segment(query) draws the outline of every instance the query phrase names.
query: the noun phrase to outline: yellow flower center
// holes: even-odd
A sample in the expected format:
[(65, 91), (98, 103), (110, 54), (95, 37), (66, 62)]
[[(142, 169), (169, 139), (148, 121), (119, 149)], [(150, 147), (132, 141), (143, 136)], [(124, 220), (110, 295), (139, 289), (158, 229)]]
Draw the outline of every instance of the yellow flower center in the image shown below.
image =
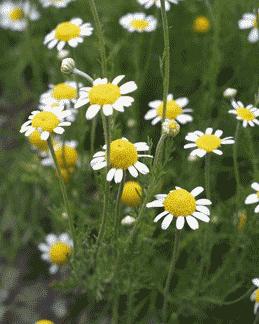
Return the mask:
[(196, 201), (194, 197), (187, 190), (183, 189), (176, 189), (171, 191), (170, 191), (164, 201), (164, 209), (169, 212), (175, 217), (192, 215), (193, 213), (196, 209)]
[(115, 103), (120, 96), (120, 88), (116, 85), (110, 84), (112, 83), (109, 83), (105, 84), (100, 84), (93, 86), (89, 92), (89, 99), (91, 104), (97, 104), (102, 105), (107, 104), (111, 104)]
[(36, 128), (37, 129), (39, 128), (45, 131), (51, 132), (59, 125), (60, 121), (54, 113), (45, 111), (42, 111), (35, 115), (32, 120), (32, 126)]
[(46, 141), (41, 140), (40, 135), (40, 134), (36, 129), (29, 137), (28, 139), (30, 143), (31, 144), (41, 151), (47, 151), (48, 149), (48, 145)]
[(237, 226), (238, 230), (241, 231), (243, 230), (246, 224), (247, 220), (247, 216), (245, 212), (241, 212), (239, 215), (239, 220)]
[(135, 207), (139, 205), (141, 202), (142, 189), (139, 183), (135, 181), (127, 181), (124, 185), (122, 195), (121, 194), (121, 199), (122, 203), (126, 205), (131, 207)]
[(210, 22), (207, 17), (203, 16), (198, 16), (194, 21), (193, 26), (193, 30), (196, 32), (201, 33), (205, 33), (209, 31), (210, 27)]
[(43, 319), (43, 320), (36, 321), (36, 323), (34, 324), (54, 324), (54, 322), (52, 321)]
[(219, 138), (215, 135), (210, 135), (206, 134), (201, 136), (196, 140), (196, 143), (197, 147), (206, 151), (207, 152), (211, 152), (221, 146), (221, 142), (220, 138)]
[(133, 144), (127, 140), (122, 139), (118, 139), (111, 142), (110, 149), (110, 162), (112, 166), (113, 167), (119, 169), (125, 169), (125, 170), (130, 166), (134, 165), (137, 162), (138, 158), (137, 150)]
[(62, 265), (67, 263), (72, 251), (71, 247), (67, 244), (63, 242), (57, 242), (51, 246), (49, 253), (49, 255), (51, 262), (55, 264)]
[[(166, 110), (166, 116), (164, 116), (168, 119), (174, 119), (178, 116), (182, 114), (183, 110), (174, 100), (169, 100), (171, 101), (167, 101)], [(158, 116), (163, 117), (163, 103), (161, 103), (156, 110)]]
[(52, 96), (57, 100), (67, 99), (69, 100), (76, 99), (77, 97), (77, 89), (65, 83), (61, 83), (54, 86), (52, 92)]
[(258, 304), (259, 302), (259, 289), (257, 289), (255, 295), (255, 300)]
[(68, 145), (64, 145), (64, 146), (59, 147), (55, 152), (58, 163), (61, 168), (67, 168), (74, 167), (78, 159), (78, 154), (76, 149)]
[(67, 183), (69, 180), (74, 171), (74, 168), (61, 168), (61, 171), (60, 169), (62, 177), (65, 183)]
[(255, 117), (254, 113), (252, 112), (248, 109), (244, 107), (240, 107), (236, 109), (237, 115), (238, 116), (242, 119), (247, 121), (251, 121), (256, 118)]
[(12, 9), (9, 14), (9, 18), (14, 21), (20, 20), (24, 18), (24, 12), (22, 8), (17, 7), (13, 9)]
[(131, 21), (131, 26), (135, 29), (142, 31), (148, 27), (149, 26), (149, 22), (147, 20), (143, 19), (135, 19)]
[(55, 36), (58, 40), (67, 42), (68, 41), (74, 38), (76, 38), (80, 36), (80, 27), (70, 22), (63, 22), (58, 25), (55, 30)]

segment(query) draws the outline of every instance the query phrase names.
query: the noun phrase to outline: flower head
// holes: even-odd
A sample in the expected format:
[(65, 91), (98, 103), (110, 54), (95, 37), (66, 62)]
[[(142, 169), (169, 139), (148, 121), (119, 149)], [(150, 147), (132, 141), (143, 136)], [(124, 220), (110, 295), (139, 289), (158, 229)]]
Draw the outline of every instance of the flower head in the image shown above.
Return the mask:
[[(147, 9), (153, 6), (154, 5), (156, 5), (159, 9), (161, 6), (161, 1), (159, 0), (139, 0), (137, 1)], [(182, 0), (165, 0), (165, 9), (168, 11), (170, 8), (171, 4), (177, 4)]]
[(132, 207), (136, 207), (140, 205), (142, 198), (141, 200), (142, 192), (142, 188), (140, 184), (136, 181), (126, 181), (124, 185), (121, 197), (121, 202), (126, 205)]
[(255, 302), (254, 309), (254, 314), (257, 314), (258, 309), (259, 305), (259, 278), (254, 278), (252, 281), (253, 284), (257, 287), (251, 295), (250, 297), (251, 301), (254, 301)]
[(72, 123), (64, 120), (72, 113), (68, 110), (63, 111), (63, 108), (53, 110), (52, 108), (47, 108), (43, 111), (37, 110), (32, 112), (28, 119), (21, 127), (20, 132), (25, 134), (25, 136), (29, 136), (36, 130), (41, 134), (39, 139), (46, 141), (49, 137), (51, 133), (63, 134), (64, 130), (63, 126), (70, 126)]
[(252, 106), (254, 105), (249, 105), (245, 106), (241, 101), (238, 101), (232, 100), (232, 106), (234, 109), (229, 110), (229, 113), (232, 114), (236, 115), (236, 119), (239, 120), (243, 121), (242, 122), (243, 127), (247, 127), (247, 125), (251, 126), (252, 127), (256, 125), (259, 125), (259, 121), (257, 118), (259, 115), (259, 109), (255, 107)]
[(48, 46), (49, 50), (57, 46), (58, 51), (61, 51), (67, 43), (70, 47), (77, 47), (78, 44), (83, 42), (84, 37), (92, 35), (93, 31), (93, 26), (89, 23), (83, 23), (82, 18), (75, 18), (71, 20), (63, 22), (57, 25), (55, 29), (48, 34), (46, 36), (44, 40), (44, 44)]
[[(248, 195), (245, 201), (245, 204), (255, 204), (259, 203), (259, 183), (255, 182), (253, 184), (252, 182), (251, 188), (255, 190), (255, 193)], [(255, 209), (255, 213), (259, 213), (259, 204), (258, 204)]]
[(233, 137), (228, 137), (221, 139), (223, 132), (222, 130), (216, 130), (214, 134), (213, 133), (213, 129), (208, 127), (204, 133), (198, 130), (194, 132), (188, 133), (186, 137), (185, 138), (186, 140), (191, 142), (192, 143), (185, 144), (184, 147), (185, 149), (194, 148), (196, 148), (191, 152), (190, 156), (197, 156), (201, 158), (202, 157), (209, 153), (214, 153), (218, 155), (222, 155), (223, 153), (220, 149), (221, 146), (227, 144), (234, 144), (235, 141), (234, 141)]
[(200, 199), (196, 200), (196, 196), (197, 196), (204, 191), (203, 187), (197, 187), (190, 192), (186, 190), (179, 187), (174, 187), (176, 188), (172, 190), (167, 194), (160, 194), (155, 196), (157, 199), (147, 204), (147, 208), (157, 207), (161, 207), (165, 210), (160, 213), (155, 217), (154, 222), (157, 222), (164, 217), (161, 227), (164, 231), (168, 228), (174, 218), (176, 219), (176, 228), (179, 230), (183, 228), (186, 220), (191, 229), (195, 230), (199, 228), (199, 225), (197, 219), (205, 222), (209, 222), (210, 220), (209, 216), (210, 212), (206, 205), (211, 205), (211, 201), (207, 199)]
[(26, 29), (27, 25), (27, 20), (36, 20), (39, 18), (39, 14), (33, 6), (32, 7), (28, 1), (27, 1), (23, 3), (21, 2), (4, 1), (0, 6), (0, 24), (2, 28), (9, 29), (15, 31), (22, 31)]
[(75, 62), (73, 58), (65, 58), (62, 60), (61, 67), (61, 72), (65, 74), (72, 74), (75, 68)]
[[(251, 30), (248, 36), (248, 41), (252, 43), (256, 43), (259, 39), (259, 34), (257, 20), (256, 15), (252, 13), (246, 13), (241, 17), (243, 18), (238, 21), (239, 28), (243, 30), (244, 29), (251, 29)], [(259, 8), (258, 10), (258, 17), (259, 15)]]
[(173, 119), (171, 120), (167, 119), (163, 122), (162, 126), (163, 132), (168, 135), (172, 137), (173, 137), (177, 136), (180, 131), (180, 125)]
[(102, 109), (104, 115), (108, 116), (112, 115), (114, 109), (120, 112), (124, 112), (124, 107), (130, 107), (134, 101), (132, 97), (125, 95), (131, 93), (137, 89), (136, 83), (132, 81), (127, 82), (119, 87), (118, 83), (126, 76), (121, 75), (114, 78), (112, 82), (109, 82), (107, 78), (102, 79), (100, 78), (94, 80), (92, 87), (85, 87), (80, 89), (80, 96), (76, 104), (75, 103), (75, 108), (78, 108), (84, 105), (89, 104), (86, 113), (86, 119), (90, 120), (95, 117), (98, 112)]
[(45, 241), (47, 242), (41, 243), (38, 246), (38, 247), (42, 254), (41, 256), (44, 261), (46, 261), (51, 264), (49, 270), (51, 274), (53, 274), (57, 272), (60, 266), (67, 264), (72, 253), (73, 247), (73, 241), (72, 241), (67, 233), (62, 233), (61, 235), (49, 234), (46, 236)]
[(39, 320), (34, 323), (36, 324), (56, 324), (54, 322), (49, 320), (43, 319), (41, 320)]
[(225, 98), (229, 98), (232, 99), (236, 96), (237, 92), (237, 89), (233, 88), (228, 88), (224, 90), (223, 95)]
[(156, 18), (152, 16), (148, 16), (144, 13), (130, 13), (120, 18), (119, 22), (121, 26), (128, 30), (130, 32), (140, 32), (138, 33), (145, 32), (150, 32), (155, 30), (157, 25), (157, 20)]
[[(165, 118), (170, 120), (174, 119), (175, 120), (181, 124), (184, 124), (192, 121), (193, 119), (191, 115), (187, 114), (188, 113), (192, 112), (192, 109), (187, 108), (183, 108), (189, 103), (189, 101), (186, 97), (175, 99), (174, 101), (172, 93), (167, 96), (167, 101), (166, 114)], [(145, 114), (144, 118), (147, 120), (152, 120), (151, 125), (155, 125), (162, 120), (163, 114), (163, 101), (159, 100), (156, 100), (149, 103), (150, 110)]]
[(210, 22), (208, 18), (204, 16), (199, 16), (197, 17), (196, 17), (193, 23), (193, 30), (198, 33), (205, 33), (209, 31), (210, 29)]
[(40, 0), (41, 3), (44, 8), (48, 7), (63, 8), (67, 6), (70, 2), (75, 1), (73, 0)]
[(42, 152), (44, 152), (48, 151), (48, 145), (46, 141), (41, 139), (41, 134), (38, 130), (34, 130), (28, 137), (28, 139), (30, 143), (33, 147), (34, 148)]
[[(120, 183), (122, 180), (124, 171), (128, 170), (131, 175), (135, 178), (138, 176), (138, 173), (145, 174), (149, 173), (149, 168), (143, 163), (137, 160), (142, 157), (151, 157), (150, 155), (146, 155), (140, 154), (137, 152), (149, 151), (149, 146), (144, 142), (139, 142), (134, 144), (129, 141), (125, 138), (123, 138), (112, 141), (110, 147), (110, 162), (111, 168), (107, 174), (106, 178), (109, 182), (114, 179), (115, 183)], [(104, 151), (97, 152), (94, 156), (90, 164), (93, 170), (99, 170), (107, 166), (107, 160), (106, 145), (103, 147)]]

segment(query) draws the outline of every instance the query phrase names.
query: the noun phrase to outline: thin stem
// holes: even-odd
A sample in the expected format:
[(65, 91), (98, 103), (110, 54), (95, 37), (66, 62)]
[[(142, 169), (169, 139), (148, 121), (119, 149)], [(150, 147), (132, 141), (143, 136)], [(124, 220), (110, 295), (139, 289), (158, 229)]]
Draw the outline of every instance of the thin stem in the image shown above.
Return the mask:
[(119, 302), (117, 296), (116, 297), (113, 304), (112, 311), (112, 324), (118, 324), (119, 322), (119, 311), (118, 313), (119, 306)]
[(164, 294), (163, 292), (164, 297), (164, 301), (162, 311), (163, 317), (163, 321), (166, 323), (168, 299), (169, 295), (170, 286), (173, 276), (175, 269), (177, 258), (179, 246), (180, 238), (180, 231), (176, 230), (175, 235), (174, 241), (173, 252), (171, 261), (167, 277), (164, 289)]
[(116, 201), (115, 208), (115, 223), (114, 238), (115, 244), (116, 244), (118, 236), (118, 232), (120, 217), (120, 205), (121, 197), (125, 181), (125, 171), (123, 171), (123, 178), (120, 184), (119, 185)]
[(91, 76), (84, 72), (76, 68), (73, 70), (73, 72), (74, 74), (80, 76), (84, 78), (91, 83), (93, 83), (94, 80)]
[(95, 140), (96, 133), (97, 121), (97, 117), (96, 117), (92, 120), (92, 124), (90, 138), (90, 152), (91, 156), (92, 156), (94, 152)]
[(130, 324), (134, 323), (133, 322), (133, 314), (134, 298), (134, 294), (132, 290), (133, 289), (130, 289), (128, 297), (127, 306), (127, 322), (125, 323)]
[(208, 197), (210, 200), (210, 154), (207, 154), (205, 158), (205, 187), (207, 199)]
[(240, 182), (240, 177), (238, 165), (238, 138), (239, 134), (240, 124), (238, 121), (237, 124), (235, 134), (235, 143), (233, 149), (233, 156), (234, 172), (236, 184), (236, 207), (238, 210), (239, 202)]
[(166, 116), (167, 102), (167, 98), (169, 89), (170, 69), (170, 47), (169, 34), (169, 30), (166, 11), (165, 8), (165, 0), (161, 0), (161, 15), (162, 19), (163, 35), (164, 42), (163, 63), (163, 105), (162, 124), (164, 121)]
[(253, 136), (252, 138), (251, 130), (249, 127), (246, 132), (247, 137), (248, 141), (249, 148), (251, 160), (253, 171), (253, 177), (256, 178), (258, 173), (257, 161), (256, 156), (254, 149)]
[(94, 20), (96, 27), (96, 32), (99, 44), (99, 48), (101, 64), (101, 68), (102, 76), (106, 76), (107, 72), (107, 68), (106, 51), (105, 41), (101, 23), (96, 6), (95, 1), (96, 0), (88, 0), (90, 7)]
[(70, 206), (66, 189), (58, 162), (56, 156), (53, 145), (51, 137), (49, 137), (47, 142), (48, 144), (49, 149), (55, 165), (58, 176), (59, 183), (62, 195), (65, 208), (66, 212), (68, 216), (70, 231), (75, 245), (75, 229), (72, 216), (70, 209)]
[(242, 300), (248, 296), (250, 294), (251, 294), (254, 289), (254, 287), (251, 287), (251, 288), (238, 298), (234, 300), (230, 301), (223, 302), (222, 305), (230, 305), (238, 302)]

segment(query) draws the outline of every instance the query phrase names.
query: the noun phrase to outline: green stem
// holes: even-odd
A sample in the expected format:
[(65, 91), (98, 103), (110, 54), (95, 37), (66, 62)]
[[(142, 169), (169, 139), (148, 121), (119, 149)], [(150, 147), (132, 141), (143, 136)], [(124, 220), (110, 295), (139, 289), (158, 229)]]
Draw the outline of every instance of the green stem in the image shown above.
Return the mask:
[(88, 0), (90, 7), (94, 20), (96, 27), (96, 32), (98, 40), (99, 46), (100, 57), (101, 63), (101, 68), (102, 76), (106, 76), (107, 74), (107, 66), (106, 53), (106, 49), (104, 35), (101, 23), (96, 6), (95, 1), (96, 0)]
[(76, 75), (77, 75), (84, 78), (91, 83), (93, 83), (94, 80), (91, 76), (84, 72), (76, 68), (73, 70), (73, 74)]
[(114, 238), (115, 244), (117, 243), (118, 235), (118, 231), (120, 220), (120, 205), (121, 197), (125, 181), (125, 171), (123, 171), (123, 178), (120, 184), (119, 185), (116, 201), (115, 208), (115, 223)]
[(253, 136), (252, 138), (251, 130), (252, 129), (248, 128), (246, 134), (247, 136), (250, 154), (248, 155), (250, 156), (253, 170), (253, 177), (256, 178), (258, 173), (257, 161), (256, 156), (254, 149)]
[(209, 200), (210, 198), (210, 154), (207, 154), (205, 158), (205, 185), (206, 195)]
[(166, 136), (167, 138), (166, 134), (162, 133), (156, 147), (156, 149), (153, 165), (153, 169), (155, 169), (159, 164), (160, 163), (163, 152), (163, 150), (165, 142)]
[(164, 289), (164, 294), (163, 292), (164, 297), (164, 301), (162, 310), (163, 318), (164, 323), (167, 323), (167, 309), (170, 286), (175, 269), (177, 258), (179, 246), (180, 238), (180, 231), (176, 230), (175, 235), (174, 241), (173, 252), (171, 261), (167, 277)]
[(75, 229), (73, 220), (72, 215), (70, 210), (70, 206), (66, 189), (62, 176), (61, 172), (56, 156), (53, 145), (51, 137), (49, 137), (48, 141), (47, 141), (49, 149), (55, 165), (58, 176), (59, 183), (62, 195), (65, 208), (66, 212), (68, 216), (70, 230), (74, 244), (76, 243), (75, 240)]
[(91, 156), (92, 156), (94, 152), (95, 140), (96, 133), (97, 121), (97, 117), (96, 117), (92, 120), (92, 124), (90, 138), (90, 152)]
[(133, 313), (134, 299), (134, 295), (132, 290), (132, 288), (129, 292), (127, 304), (127, 319), (126, 323), (128, 324), (132, 324), (133, 322)]
[(163, 63), (163, 105), (162, 124), (164, 121), (166, 116), (167, 102), (167, 98), (169, 89), (170, 69), (170, 47), (169, 34), (169, 30), (166, 11), (165, 8), (165, 0), (161, 0), (161, 15), (162, 19), (163, 35), (164, 42)]
[(239, 206), (239, 202), (240, 184), (240, 177), (238, 165), (238, 138), (239, 134), (240, 124), (238, 121), (237, 124), (235, 134), (235, 143), (233, 149), (233, 156), (234, 172), (236, 184), (236, 208), (237, 210)]
[(117, 297), (116, 295), (116, 297), (113, 304), (112, 311), (112, 324), (118, 324), (119, 322), (119, 301)]

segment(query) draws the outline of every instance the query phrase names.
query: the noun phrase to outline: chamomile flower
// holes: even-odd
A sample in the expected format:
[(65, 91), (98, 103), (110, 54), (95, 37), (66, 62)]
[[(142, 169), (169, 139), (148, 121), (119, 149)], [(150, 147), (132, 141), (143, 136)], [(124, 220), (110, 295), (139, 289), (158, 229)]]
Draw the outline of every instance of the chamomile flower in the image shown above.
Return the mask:
[[(154, 5), (156, 5), (159, 9), (161, 6), (161, 1), (159, 0), (139, 0), (137, 1), (147, 9), (153, 6)], [(168, 11), (170, 8), (171, 4), (178, 4), (180, 0), (165, 0), (165, 9)]]
[(40, 0), (41, 3), (44, 8), (48, 7), (63, 8), (67, 7), (68, 4), (74, 0)]
[(49, 320), (43, 319), (41, 320), (39, 320), (34, 323), (36, 324), (56, 324), (54, 322)]
[(213, 129), (208, 127), (204, 133), (198, 130), (194, 132), (188, 133), (185, 139), (192, 143), (185, 144), (184, 149), (195, 148), (190, 154), (192, 156), (197, 156), (201, 158), (207, 154), (212, 152), (218, 155), (222, 155), (224, 153), (219, 149), (222, 145), (229, 144), (234, 144), (235, 141), (234, 141), (233, 137), (228, 137), (220, 139), (224, 131), (220, 130), (216, 130), (214, 134), (213, 133)]
[(193, 22), (193, 30), (198, 33), (207, 33), (210, 29), (210, 22), (208, 18), (204, 16), (197, 16)]
[(190, 192), (186, 190), (179, 187), (174, 187), (176, 188), (172, 190), (167, 194), (159, 194), (155, 196), (157, 199), (149, 203), (145, 206), (148, 208), (156, 207), (165, 209), (155, 217), (154, 222), (158, 222), (160, 219), (164, 218), (162, 222), (161, 227), (164, 231), (168, 228), (174, 218), (176, 219), (176, 227), (179, 231), (184, 227), (185, 219), (191, 229), (195, 230), (199, 228), (199, 224), (197, 219), (206, 222), (210, 222), (210, 210), (205, 206), (211, 205), (211, 201), (207, 199), (200, 199), (196, 200), (197, 196), (204, 191), (204, 187), (197, 187)]
[(122, 27), (126, 29), (130, 32), (140, 32), (138, 33), (145, 32), (150, 32), (155, 30), (157, 25), (157, 20), (156, 18), (152, 16), (148, 16), (144, 13), (129, 13), (120, 18), (119, 22)]
[(258, 309), (259, 305), (259, 278), (254, 278), (252, 281), (253, 284), (257, 287), (251, 295), (250, 298), (250, 300), (255, 302), (254, 309), (254, 314), (257, 314)]
[(254, 211), (256, 212), (254, 213), (259, 213), (259, 183), (255, 182), (253, 184), (252, 182), (251, 188), (255, 190), (256, 192), (252, 194), (248, 195), (245, 201), (245, 204), (257, 204), (257, 205)]
[(25, 134), (25, 136), (29, 136), (36, 130), (41, 134), (40, 139), (46, 141), (49, 137), (51, 133), (63, 134), (64, 130), (63, 126), (70, 126), (72, 123), (65, 120), (71, 113), (70, 111), (66, 110), (64, 112), (63, 108), (59, 109), (46, 108), (44, 111), (37, 110), (32, 112), (28, 119), (21, 127), (20, 132)]
[[(176, 120), (181, 124), (185, 124), (192, 121), (193, 119), (191, 115), (187, 114), (188, 113), (192, 112), (192, 109), (187, 108), (183, 108), (190, 103), (188, 99), (184, 97), (180, 98), (174, 100), (172, 94), (169, 94), (167, 98), (166, 116), (166, 119), (172, 120), (172, 119)], [(163, 101), (161, 100), (154, 100), (156, 101), (152, 101), (148, 104), (151, 109), (144, 116), (145, 120), (152, 120), (151, 125), (155, 125), (162, 120), (163, 114)]]
[(45, 152), (44, 153), (48, 151), (48, 146), (47, 142), (41, 139), (41, 134), (38, 130), (34, 130), (28, 137), (29, 142), (32, 146), (35, 149), (41, 152)]
[[(251, 30), (248, 36), (248, 41), (252, 43), (256, 43), (259, 39), (258, 23), (257, 22), (256, 15), (252, 13), (245, 13), (242, 18), (238, 22), (239, 28), (243, 30), (244, 29), (251, 29)], [(259, 15), (259, 8), (257, 14)]]
[(2, 28), (9, 29), (15, 31), (22, 31), (26, 29), (28, 23), (28, 19), (33, 21), (38, 19), (39, 18), (39, 14), (35, 8), (27, 1), (23, 3), (21, 2), (4, 1), (0, 6), (0, 25)]
[(257, 118), (259, 115), (259, 109), (250, 104), (250, 105), (245, 106), (241, 101), (238, 101), (232, 100), (231, 104), (234, 109), (229, 110), (229, 113), (232, 114), (236, 115), (236, 119), (239, 120), (243, 121), (242, 122), (243, 127), (247, 127), (248, 125), (252, 127), (256, 125), (259, 125), (259, 121)]
[(93, 81), (93, 87), (85, 87), (80, 89), (80, 96), (78, 100), (75, 105), (75, 108), (78, 108), (84, 105), (89, 104), (86, 113), (86, 119), (90, 120), (94, 118), (101, 109), (103, 111), (104, 115), (109, 116), (113, 114), (114, 109), (120, 112), (124, 112), (124, 107), (130, 107), (135, 100), (130, 96), (126, 95), (136, 90), (137, 86), (135, 82), (131, 81), (127, 82), (120, 86), (118, 85), (125, 76), (123, 75), (119, 75), (110, 82), (109, 82), (107, 78), (99, 78)]
[(125, 205), (132, 207), (136, 207), (140, 205), (142, 198), (141, 200), (142, 192), (142, 188), (140, 184), (136, 181), (126, 181), (124, 185), (121, 197), (121, 202)]
[[(122, 138), (112, 141), (110, 147), (110, 161), (111, 169), (107, 172), (106, 180), (110, 182), (114, 179), (115, 183), (120, 183), (122, 180), (124, 171), (128, 170), (131, 175), (135, 178), (138, 176), (138, 173), (144, 174), (144, 175), (149, 173), (149, 168), (143, 163), (137, 160), (142, 157), (151, 157), (153, 156), (140, 154), (138, 152), (149, 151), (149, 146), (144, 142), (139, 142), (134, 144), (125, 138)], [(93, 170), (99, 170), (107, 166), (106, 151), (106, 145), (103, 147), (105, 151), (100, 151), (96, 153), (90, 163)]]
[(41, 110), (52, 109), (54, 112), (57, 108), (58, 110), (63, 109), (67, 109), (65, 110), (70, 111), (70, 115), (66, 118), (67, 121), (74, 122), (76, 118), (76, 116), (78, 112), (76, 109), (72, 108), (71, 109), (72, 100), (70, 104), (67, 100), (67, 104), (65, 99), (63, 102), (63, 100), (59, 101), (54, 99), (47, 98), (47, 95), (45, 100), (41, 98), (42, 101), (40, 101), (39, 108)]
[(51, 264), (49, 270), (51, 274), (54, 274), (60, 269), (58, 268), (68, 263), (70, 257), (72, 253), (73, 247), (73, 242), (72, 240), (67, 233), (62, 233), (61, 235), (49, 234), (45, 237), (45, 242), (38, 245), (38, 249), (42, 252), (41, 258)]
[(67, 44), (72, 47), (77, 47), (78, 44), (83, 42), (84, 37), (92, 35), (93, 31), (93, 27), (92, 27), (91, 23), (83, 23), (82, 18), (73, 18), (72, 20), (63, 22), (57, 25), (55, 29), (45, 36), (44, 43), (50, 50), (56, 46), (58, 51), (61, 51), (65, 46)]

